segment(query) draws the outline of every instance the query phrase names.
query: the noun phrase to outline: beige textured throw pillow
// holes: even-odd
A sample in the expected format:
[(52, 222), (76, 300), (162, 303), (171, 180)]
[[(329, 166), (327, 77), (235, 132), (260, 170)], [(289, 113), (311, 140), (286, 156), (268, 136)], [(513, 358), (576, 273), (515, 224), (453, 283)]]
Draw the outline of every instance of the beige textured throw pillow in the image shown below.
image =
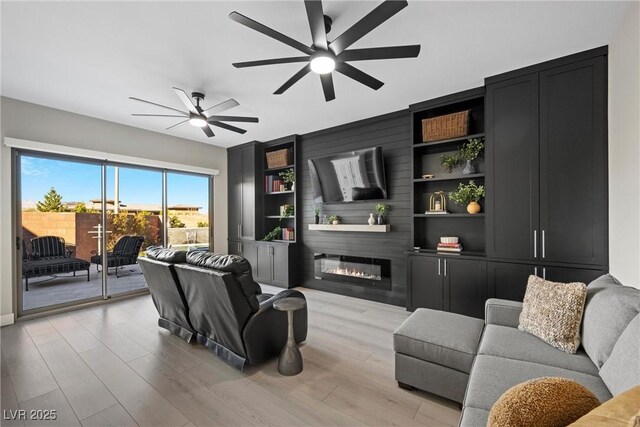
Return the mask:
[(520, 316), (518, 329), (530, 333), (556, 348), (568, 353), (576, 353), (580, 343), (579, 331), (586, 297), (586, 285), (582, 283), (563, 283), (551, 282), (533, 275), (529, 278)]

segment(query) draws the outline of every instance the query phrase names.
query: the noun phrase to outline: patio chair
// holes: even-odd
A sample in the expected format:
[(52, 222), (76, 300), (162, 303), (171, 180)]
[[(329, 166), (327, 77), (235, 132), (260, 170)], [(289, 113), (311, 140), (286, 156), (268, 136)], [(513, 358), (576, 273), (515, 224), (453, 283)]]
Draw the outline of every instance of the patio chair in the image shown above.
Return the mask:
[[(116, 243), (112, 252), (107, 252), (107, 268), (115, 268), (116, 277), (118, 277), (118, 268), (124, 266), (136, 264), (139, 253), (145, 237), (132, 235), (130, 236), (122, 236)], [(100, 272), (99, 266), (103, 264), (103, 256), (94, 251), (92, 251), (91, 263), (96, 264), (97, 271)]]
[(66, 248), (65, 241), (62, 237), (56, 236), (44, 236), (31, 239), (31, 244), (32, 250), (29, 256), (23, 244), (23, 254), (22, 273), (25, 279), (25, 291), (29, 290), (29, 285), (28, 281), (30, 277), (36, 277), (46, 275), (55, 275), (61, 273), (67, 273), (72, 272), (75, 277), (77, 271), (87, 270), (87, 281), (90, 281), (89, 271), (90, 263), (84, 260), (71, 257), (73, 251)]

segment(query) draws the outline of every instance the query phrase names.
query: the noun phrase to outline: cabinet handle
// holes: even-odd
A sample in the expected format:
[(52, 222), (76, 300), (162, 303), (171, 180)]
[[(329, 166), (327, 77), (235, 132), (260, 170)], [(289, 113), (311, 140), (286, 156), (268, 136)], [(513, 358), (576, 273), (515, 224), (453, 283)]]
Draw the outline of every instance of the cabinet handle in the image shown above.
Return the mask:
[(542, 230), (542, 257), (544, 260), (545, 256), (545, 237), (545, 230)]
[(534, 258), (537, 258), (537, 230), (534, 230)]
[(534, 267), (534, 275), (537, 276), (538, 276), (538, 267)]
[(441, 274), (441, 259), (438, 259), (438, 276), (442, 275)]
[(447, 276), (447, 261), (445, 258), (444, 263), (444, 276)]
[(546, 280), (546, 268), (543, 267), (543, 279)]

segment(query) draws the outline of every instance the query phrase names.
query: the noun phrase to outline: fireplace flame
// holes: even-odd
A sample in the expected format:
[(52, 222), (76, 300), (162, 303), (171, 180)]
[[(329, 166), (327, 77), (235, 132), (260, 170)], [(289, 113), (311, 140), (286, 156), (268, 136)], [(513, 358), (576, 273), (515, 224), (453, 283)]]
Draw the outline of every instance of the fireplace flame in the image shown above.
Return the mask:
[(325, 273), (340, 275), (372, 280), (376, 280), (378, 281), (382, 280), (381, 276), (374, 275), (354, 269), (336, 267), (338, 268), (323, 268), (322, 272)]

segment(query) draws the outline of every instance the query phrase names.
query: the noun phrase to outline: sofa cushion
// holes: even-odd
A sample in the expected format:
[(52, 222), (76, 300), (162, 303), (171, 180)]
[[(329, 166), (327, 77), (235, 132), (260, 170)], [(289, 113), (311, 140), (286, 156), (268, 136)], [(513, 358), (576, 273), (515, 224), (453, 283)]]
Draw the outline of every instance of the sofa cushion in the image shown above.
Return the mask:
[(452, 313), (429, 309), (419, 308), (407, 319), (402, 323), (394, 333), (394, 350), (397, 352), (467, 373), (470, 371), (478, 346), (484, 325), (482, 320)]
[(580, 342), (579, 332), (586, 295), (586, 285), (582, 283), (560, 283), (548, 281), (531, 274), (528, 281), (518, 328), (534, 335), (551, 345), (563, 351), (570, 353), (576, 352)]
[(634, 387), (640, 385), (640, 313), (629, 323), (616, 342), (610, 355), (606, 362), (602, 366), (600, 373), (601, 377), (613, 395), (617, 395)]
[(484, 409), (477, 408), (471, 407), (464, 407), (461, 418), (459, 423), (459, 427), (471, 427), (486, 426), (488, 421), (489, 411)]
[(253, 280), (251, 267), (248, 261), (244, 258), (238, 255), (222, 254), (217, 254), (206, 251), (194, 251), (186, 253), (186, 262), (191, 265), (231, 273), (240, 285), (243, 295), (246, 297), (254, 311), (259, 310), (259, 303), (256, 297), (261, 293), (260, 286)]
[(186, 251), (169, 249), (158, 246), (150, 246), (146, 248), (146, 256), (151, 259), (164, 262), (177, 264), (186, 262)]
[(531, 379), (550, 376), (568, 378), (581, 384), (594, 393), (601, 402), (611, 398), (611, 394), (600, 377), (546, 365), (488, 355), (478, 355), (475, 359), (465, 397), (464, 405), (489, 410), (504, 392), (515, 385)]
[(496, 325), (487, 325), (484, 332), (478, 353), (542, 364), (598, 376), (598, 370), (585, 352), (580, 348), (576, 354), (566, 353), (553, 347), (536, 337), (532, 335), (514, 328)]
[(606, 274), (591, 282), (587, 288), (587, 297), (583, 316), (582, 335), (582, 344), (586, 352), (599, 369), (606, 361), (619, 337), (628, 324), (640, 311), (640, 290), (627, 286), (623, 286), (611, 274)]

